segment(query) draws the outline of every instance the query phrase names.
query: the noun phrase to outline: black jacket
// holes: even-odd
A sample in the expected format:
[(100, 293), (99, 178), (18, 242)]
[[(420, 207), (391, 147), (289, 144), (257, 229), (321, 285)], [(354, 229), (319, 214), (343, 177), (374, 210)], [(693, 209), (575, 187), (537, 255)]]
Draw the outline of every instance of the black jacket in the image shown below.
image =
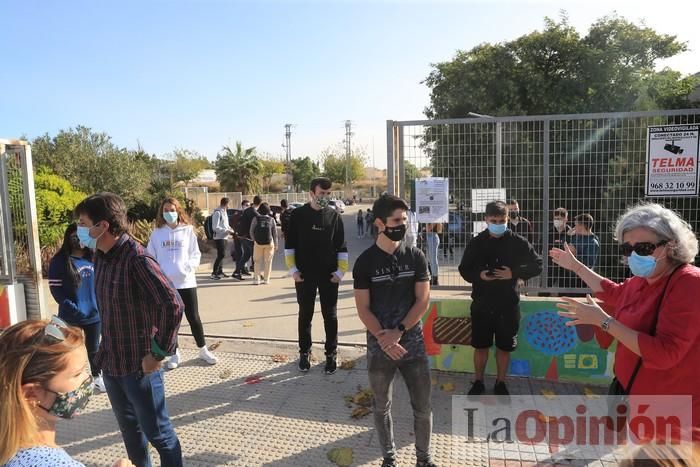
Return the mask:
[[(509, 230), (501, 237), (491, 237), (487, 229), (471, 240), (464, 252), (459, 268), (461, 276), (468, 282), (472, 284), (472, 297), (474, 301), (484, 301), (496, 304), (515, 304), (519, 302), (519, 296), (517, 290), (517, 279), (527, 280), (540, 274), (542, 270), (542, 259), (535, 251), (533, 246), (524, 238)], [(483, 281), (480, 276), (482, 271), (496, 268), (506, 266), (512, 270), (513, 278), (508, 280)]]

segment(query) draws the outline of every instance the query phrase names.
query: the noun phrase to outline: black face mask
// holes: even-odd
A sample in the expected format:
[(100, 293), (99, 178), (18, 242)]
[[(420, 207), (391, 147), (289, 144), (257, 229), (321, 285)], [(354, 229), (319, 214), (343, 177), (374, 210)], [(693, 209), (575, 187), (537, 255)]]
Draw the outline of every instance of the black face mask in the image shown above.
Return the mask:
[(509, 217), (512, 219), (517, 219), (519, 216), (519, 211), (510, 211), (509, 213)]
[(394, 227), (385, 227), (382, 233), (386, 236), (391, 240), (395, 242), (401, 241), (405, 236), (407, 230), (407, 226), (405, 225), (401, 225)]

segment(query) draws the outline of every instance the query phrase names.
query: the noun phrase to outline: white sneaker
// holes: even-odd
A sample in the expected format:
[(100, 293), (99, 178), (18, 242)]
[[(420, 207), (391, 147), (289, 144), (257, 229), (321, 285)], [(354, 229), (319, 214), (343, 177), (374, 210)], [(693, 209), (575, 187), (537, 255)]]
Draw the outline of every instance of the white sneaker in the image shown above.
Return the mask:
[(101, 374), (95, 377), (94, 376), (93, 383), (94, 387), (98, 389), (101, 392), (106, 392), (106, 388), (104, 383), (103, 378)]
[(271, 283), (270, 282), (269, 278), (268, 280), (264, 280), (263, 283), (267, 285), (267, 284)]
[(179, 366), (180, 360), (181, 355), (179, 349), (178, 349), (175, 354), (168, 358), (167, 362), (165, 364), (166, 369), (167, 369), (171, 370), (176, 368)]
[(199, 359), (200, 359), (206, 362), (211, 365), (213, 365), (217, 363), (218, 362), (218, 358), (214, 355), (211, 352), (207, 347), (206, 345), (199, 349)]
[(255, 285), (260, 285), (260, 280), (259, 276), (256, 275), (254, 282)]

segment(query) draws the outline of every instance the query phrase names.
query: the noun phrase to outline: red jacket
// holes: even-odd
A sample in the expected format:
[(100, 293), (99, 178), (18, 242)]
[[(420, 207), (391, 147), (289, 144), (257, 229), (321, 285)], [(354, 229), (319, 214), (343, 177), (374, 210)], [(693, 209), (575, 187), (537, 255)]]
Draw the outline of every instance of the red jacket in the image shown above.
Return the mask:
[[(650, 285), (644, 278), (633, 277), (620, 284), (607, 280), (602, 281), (603, 291), (596, 296), (603, 301), (606, 309), (621, 324), (640, 332), (638, 340), (642, 358), (642, 364), (631, 391), (632, 395), (693, 395), (693, 428), (700, 428), (700, 269), (691, 265), (684, 265), (671, 276), (660, 311), (654, 336), (649, 335), (666, 282), (665, 278)], [(615, 358), (614, 373), (623, 386), (627, 387), (639, 356), (618, 342)]]

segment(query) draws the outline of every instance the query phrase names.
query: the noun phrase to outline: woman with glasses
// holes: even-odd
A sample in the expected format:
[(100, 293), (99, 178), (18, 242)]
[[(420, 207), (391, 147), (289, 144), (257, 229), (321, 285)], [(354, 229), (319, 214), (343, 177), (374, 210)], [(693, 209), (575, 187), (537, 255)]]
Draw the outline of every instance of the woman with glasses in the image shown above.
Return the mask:
[[(92, 379), (89, 370), (82, 329), (70, 326), (55, 316), (51, 321), (25, 321), (10, 327), (0, 335), (0, 420), (0, 465), (7, 467), (36, 466), (84, 466), (79, 462), (74, 460), (62, 449), (56, 445), (56, 422), (60, 419), (69, 419), (75, 417), (85, 408), (92, 393)], [(117, 467), (129, 467), (134, 465), (127, 460), (120, 459), (112, 466)]]
[[(697, 378), (700, 371), (700, 301), (697, 294), (700, 289), (700, 269), (692, 265), (698, 252), (698, 241), (689, 224), (673, 211), (657, 204), (643, 204), (630, 209), (619, 218), (615, 230), (615, 235), (633, 276), (619, 284), (602, 277), (578, 260), (567, 245), (562, 249), (555, 248), (550, 251), (550, 256), (556, 264), (577, 274), (602, 302), (604, 309), (589, 297), (580, 302), (570, 298), (563, 298), (560, 315), (572, 319), (566, 325), (590, 324), (598, 327), (618, 342), (615, 357), (614, 373), (620, 394), (639, 395), (692, 395), (692, 427), (700, 427), (700, 385)], [(700, 440), (697, 430), (692, 436)]]
[(84, 340), (90, 364), (91, 372), (95, 385), (100, 391), (105, 392), (105, 387), (98, 367), (95, 363), (95, 356), (99, 347), (101, 322), (95, 296), (94, 277), (94, 265), (92, 261), (92, 251), (82, 246), (77, 236), (77, 224), (70, 224), (65, 231), (62, 246), (52, 259), (49, 266), (49, 280), (50, 292), (59, 306), (59, 317), (66, 322), (83, 330), (85, 336)]

